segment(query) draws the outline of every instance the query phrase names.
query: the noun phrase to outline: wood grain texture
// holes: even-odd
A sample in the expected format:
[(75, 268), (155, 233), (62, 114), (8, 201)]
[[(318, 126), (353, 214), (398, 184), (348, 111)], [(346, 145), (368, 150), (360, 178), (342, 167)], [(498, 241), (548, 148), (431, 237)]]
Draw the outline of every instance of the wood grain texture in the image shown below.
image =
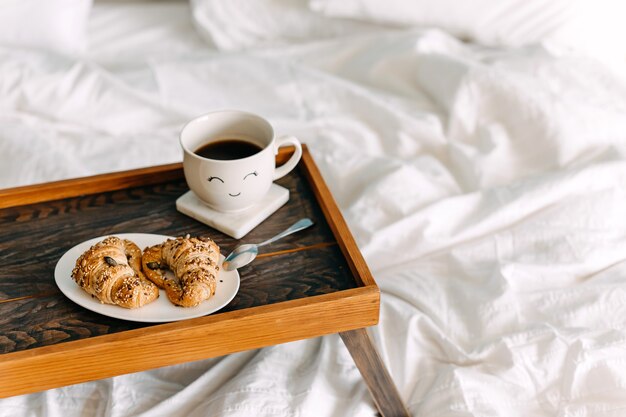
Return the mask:
[(334, 236), (336, 237), (342, 251), (347, 260), (354, 275), (361, 285), (376, 285), (375, 281), (340, 211), (334, 199), (306, 146), (307, 145), (303, 145), (304, 152), (302, 158), (303, 163), (307, 168), (303, 170), (303, 174), (307, 179), (311, 186), (314, 194), (326, 218)]
[(378, 353), (366, 329), (362, 328), (349, 331), (340, 332), (341, 337), (349, 351), (367, 386), (373, 398), (380, 413), (384, 417), (410, 417), (410, 414), (406, 408), (396, 388), (396, 387)]
[(181, 163), (153, 167), (143, 168), (135, 170), (104, 174), (86, 177), (6, 189), (0, 189), (0, 208), (4, 208), (89, 194), (126, 188), (141, 185), (155, 184), (175, 179), (182, 178)]
[[(220, 245), (222, 252), (229, 253), (239, 242), (176, 211), (174, 201), (188, 189), (183, 179), (165, 183), (4, 209), (0, 211), (0, 227), (5, 232), (0, 237), (0, 306), (0, 354), (18, 349), (33, 348), (101, 333), (101, 324), (106, 323), (106, 334), (141, 327), (146, 325), (108, 318), (76, 306), (61, 294), (54, 281), (54, 267), (62, 254), (76, 244), (94, 237), (118, 233), (137, 232), (171, 235), (208, 235)], [(223, 311), (250, 307), (343, 290), (358, 286), (346, 261), (336, 246), (336, 242), (308, 185), (297, 172), (282, 179), (280, 183), (290, 190), (291, 197), (289, 202), (245, 238), (250, 241), (261, 241), (283, 230), (301, 217), (310, 217), (317, 224), (309, 230), (289, 236), (264, 248), (264, 255), (252, 264), (240, 270), (241, 284), (238, 295)], [(85, 328), (78, 332), (74, 323), (66, 332), (63, 324), (69, 316)], [(308, 247), (312, 250), (297, 250)]]
[(378, 321), (378, 293), (374, 287), (364, 287), (306, 299), (294, 300), (282, 303), (241, 310), (184, 321), (153, 326), (36, 349), (0, 355), (0, 397), (16, 395), (128, 373), (207, 358), (235, 352), (373, 325)]
[[(187, 321), (157, 325), (123, 321), (99, 315), (76, 305), (61, 294), (54, 281), (54, 268), (61, 255), (75, 245), (93, 237), (122, 233), (151, 233), (175, 236), (187, 234), (212, 237), (226, 254), (240, 242), (175, 211), (175, 200), (188, 190), (180, 166), (173, 165), (114, 174), (87, 179), (71, 180), (63, 184), (53, 183), (48, 190), (45, 185), (3, 194), (19, 202), (0, 210), (0, 264), (0, 386), (0, 396), (14, 395), (243, 350), (372, 325), (378, 322), (379, 292), (366, 267), (345, 257), (359, 249), (348, 247), (353, 241), (340, 234), (349, 232), (329, 223), (329, 216), (340, 215), (334, 203), (322, 207), (318, 201), (321, 179), (311, 186), (313, 161), (304, 158), (296, 170), (277, 182), (290, 190), (290, 201), (245, 237), (247, 241), (262, 241), (283, 230), (301, 217), (312, 218), (316, 226), (269, 245), (254, 263), (240, 270), (241, 286), (237, 296), (219, 313)], [(289, 157), (289, 151), (282, 150), (277, 157), (279, 163)], [(66, 193), (73, 197), (57, 199)], [(172, 355), (172, 347), (181, 352)], [(45, 197), (35, 196), (40, 190)], [(156, 181), (155, 173), (163, 174)]]

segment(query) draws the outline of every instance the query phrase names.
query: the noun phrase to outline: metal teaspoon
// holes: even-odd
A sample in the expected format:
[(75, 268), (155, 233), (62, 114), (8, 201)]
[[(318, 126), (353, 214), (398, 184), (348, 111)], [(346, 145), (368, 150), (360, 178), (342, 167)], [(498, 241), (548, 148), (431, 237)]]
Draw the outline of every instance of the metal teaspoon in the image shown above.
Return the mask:
[(308, 218), (302, 218), (284, 231), (265, 241), (257, 244), (244, 244), (236, 247), (225, 259), (222, 266), (224, 270), (229, 271), (237, 269), (247, 265), (255, 259), (258, 253), (258, 248), (265, 245), (272, 243), (284, 237), (307, 228), (313, 225), (313, 221)]

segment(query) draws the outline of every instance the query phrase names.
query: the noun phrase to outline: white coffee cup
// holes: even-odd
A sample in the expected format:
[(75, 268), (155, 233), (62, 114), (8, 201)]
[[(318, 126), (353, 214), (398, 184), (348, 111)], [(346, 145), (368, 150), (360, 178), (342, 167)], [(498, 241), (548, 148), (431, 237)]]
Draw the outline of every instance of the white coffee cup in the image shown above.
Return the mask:
[[(247, 112), (230, 110), (212, 112), (198, 117), (185, 124), (180, 135), (180, 142), (184, 152), (183, 165), (185, 178), (189, 187), (201, 201), (214, 210), (224, 212), (236, 212), (250, 208), (264, 197), (273, 182), (290, 172), (298, 163), (302, 154), (301, 144), (297, 138), (290, 136), (274, 137), (274, 130), (268, 121), (261, 117)], [(237, 159), (214, 159), (201, 156), (195, 153), (209, 144), (227, 140), (244, 141), (255, 145), (260, 149), (252, 155)], [(279, 167), (275, 167), (275, 157), (280, 146), (294, 145), (295, 151), (288, 161)]]

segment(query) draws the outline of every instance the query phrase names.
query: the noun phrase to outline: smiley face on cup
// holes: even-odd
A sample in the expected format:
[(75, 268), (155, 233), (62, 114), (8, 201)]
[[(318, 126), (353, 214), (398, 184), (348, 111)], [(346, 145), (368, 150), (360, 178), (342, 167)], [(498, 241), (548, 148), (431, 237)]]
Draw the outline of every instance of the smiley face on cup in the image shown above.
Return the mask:
[[(245, 210), (253, 206), (265, 196), (274, 180), (281, 178), (292, 170), (300, 160), (302, 153), (301, 145), (298, 139), (292, 136), (275, 137), (273, 128), (268, 121), (259, 116), (241, 111), (227, 110), (209, 113), (196, 118), (185, 125), (180, 134), (180, 141), (183, 151), (183, 166), (185, 178), (189, 187), (200, 200), (214, 210), (224, 212), (235, 212)], [(275, 157), (280, 146), (293, 145), (296, 151), (287, 162), (279, 167), (275, 167)]]

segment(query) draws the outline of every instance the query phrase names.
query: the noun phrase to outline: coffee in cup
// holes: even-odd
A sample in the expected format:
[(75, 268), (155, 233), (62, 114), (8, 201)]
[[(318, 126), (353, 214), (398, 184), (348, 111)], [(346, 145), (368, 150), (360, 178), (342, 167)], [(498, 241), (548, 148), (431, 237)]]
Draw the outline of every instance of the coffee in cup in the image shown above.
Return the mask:
[(245, 158), (253, 155), (261, 151), (263, 149), (255, 143), (243, 140), (235, 139), (223, 139), (225, 140), (214, 141), (207, 143), (194, 152), (197, 155), (207, 159), (226, 160), (231, 160)]
[[(298, 139), (292, 136), (275, 137), (272, 126), (264, 118), (247, 112), (229, 110), (209, 113), (192, 120), (181, 130), (180, 141), (184, 153), (183, 162), (184, 173), (187, 183), (196, 196), (205, 204), (216, 211), (227, 212), (236, 212), (250, 208), (264, 197), (274, 180), (281, 178), (292, 170), (301, 158), (302, 152), (301, 145)], [(275, 157), (280, 146), (293, 145), (296, 150), (287, 162), (279, 167), (275, 167)]]

